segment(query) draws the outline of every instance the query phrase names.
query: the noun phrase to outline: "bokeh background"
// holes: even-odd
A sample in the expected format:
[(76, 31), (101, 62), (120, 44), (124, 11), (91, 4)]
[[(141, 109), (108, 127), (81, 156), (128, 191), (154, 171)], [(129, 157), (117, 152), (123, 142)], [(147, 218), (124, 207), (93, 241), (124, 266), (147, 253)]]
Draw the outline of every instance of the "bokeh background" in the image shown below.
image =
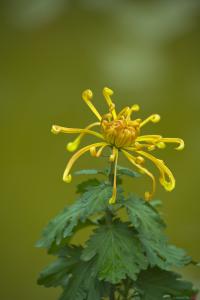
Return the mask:
[[(0, 33), (1, 37), (0, 50), (0, 93), (2, 117), (1, 150), (1, 180), (3, 193), (1, 203), (1, 281), (0, 298), (4, 300), (19, 299), (40, 300), (44, 299), (55, 300), (60, 291), (52, 289), (48, 290), (36, 285), (37, 273), (51, 260), (44, 251), (34, 248), (35, 241), (39, 238), (41, 230), (51, 218), (76, 197), (74, 186), (84, 178), (76, 178), (70, 186), (62, 182), (62, 174), (69, 155), (65, 150), (65, 145), (72, 138), (65, 135), (54, 136), (50, 132), (51, 125), (55, 123), (71, 127), (82, 127), (93, 120), (93, 116), (81, 99), (81, 91), (90, 87), (95, 93), (95, 102), (101, 112), (106, 112), (106, 106), (101, 93), (104, 86), (108, 86), (115, 90), (115, 101), (119, 109), (128, 104), (139, 103), (142, 109), (139, 116), (144, 117), (152, 113), (161, 113), (162, 123), (149, 125), (146, 132), (161, 133), (167, 136), (181, 137), (187, 142), (184, 152), (175, 152), (171, 146), (159, 154), (168, 164), (174, 172), (177, 180), (177, 187), (172, 193), (168, 193), (159, 188), (156, 195), (164, 201), (163, 213), (168, 224), (167, 232), (172, 243), (187, 249), (195, 260), (200, 260), (200, 203), (199, 199), (200, 141), (199, 133), (200, 125), (200, 2), (196, 0), (141, 1), (115, 0), (7, 0), (0, 3)], [(76, 165), (75, 170), (85, 167), (101, 167), (107, 163), (102, 159), (98, 161), (86, 154)], [(127, 180), (126, 186), (128, 190), (141, 193), (149, 183), (147, 178), (135, 181)], [(192, 280), (200, 287), (200, 269), (190, 267), (182, 271), (184, 276)], [(129, 165), (122, 159), (121, 164)]]

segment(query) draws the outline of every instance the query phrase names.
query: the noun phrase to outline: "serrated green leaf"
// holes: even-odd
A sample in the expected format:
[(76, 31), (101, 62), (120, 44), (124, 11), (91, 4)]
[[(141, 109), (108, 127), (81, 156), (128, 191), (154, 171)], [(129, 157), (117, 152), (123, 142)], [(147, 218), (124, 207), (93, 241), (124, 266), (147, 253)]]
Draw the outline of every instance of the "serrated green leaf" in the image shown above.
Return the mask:
[(185, 250), (172, 245), (168, 245), (167, 242), (164, 242), (158, 243), (150, 241), (142, 237), (141, 241), (143, 244), (145, 248), (151, 266), (158, 266), (163, 269), (168, 270), (172, 267), (181, 267), (189, 264), (191, 260), (191, 257), (187, 256), (186, 252)]
[(186, 281), (181, 280), (181, 276), (173, 272), (162, 270), (158, 268), (153, 268), (141, 272), (136, 282), (136, 286), (139, 291), (141, 296), (141, 300), (159, 300), (164, 299), (164, 296), (168, 295), (175, 299), (191, 299), (191, 297), (194, 293), (194, 291), (191, 283)]
[(83, 249), (80, 247), (71, 247), (65, 246), (59, 254), (61, 254), (61, 255), (57, 260), (52, 263), (40, 273), (37, 283), (38, 282), (39, 285), (43, 285), (46, 287), (50, 287), (63, 286), (67, 285), (71, 275), (71, 271), (74, 266), (75, 265), (79, 262), (80, 252)]
[(144, 248), (151, 266), (158, 266), (164, 269), (168, 269), (172, 266), (183, 266), (187, 264), (191, 261), (191, 258), (187, 256), (185, 251), (174, 246), (168, 245), (168, 241), (164, 233), (165, 225), (158, 212), (147, 202), (141, 199), (131, 196), (128, 200), (124, 202), (131, 222), (134, 227), (138, 232), (138, 236)]
[(124, 202), (124, 204), (127, 209), (128, 214), (131, 222), (134, 226), (139, 232), (141, 234), (145, 236), (146, 237), (151, 237), (151, 239), (159, 239), (162, 234), (163, 229), (165, 228), (165, 224), (156, 210), (147, 202), (142, 199), (135, 196), (132, 196)]
[(103, 225), (95, 231), (95, 233), (89, 240), (86, 247), (83, 251), (81, 258), (85, 261), (90, 261), (94, 256), (96, 260), (96, 266), (98, 273), (99, 279), (102, 280), (108, 281), (114, 284), (119, 282), (128, 276), (134, 280), (136, 279), (137, 275), (141, 269), (145, 269), (147, 266), (147, 261), (145, 255), (143, 254), (141, 245), (139, 241), (133, 232), (131, 228), (128, 227), (127, 223), (121, 223), (117, 220), (112, 223), (108, 225)]
[[(92, 262), (88, 263), (83, 262), (79, 262), (79, 263), (76, 268), (73, 269), (69, 283), (64, 289), (63, 293), (60, 298), (60, 300), (68, 300), (72, 299), (81, 300), (85, 300), (88, 298), (87, 296), (90, 289), (90, 285), (93, 286), (95, 285), (96, 278), (91, 274), (93, 266)], [(96, 295), (97, 299), (100, 300), (100, 294), (98, 298), (97, 296), (97, 292)]]
[[(38, 242), (36, 246), (40, 247), (49, 248), (53, 243), (60, 244), (62, 240), (72, 235), (73, 231), (77, 226), (79, 221), (84, 222), (88, 218), (94, 214), (104, 211), (110, 207), (108, 201), (112, 194), (112, 186), (103, 183), (99, 185), (92, 187), (80, 197), (74, 204), (67, 208), (66, 208), (47, 225), (43, 232), (43, 238)], [(118, 199), (122, 198), (120, 188), (118, 194)]]
[(62, 286), (63, 290), (62, 297), (61, 295), (60, 300), (68, 300), (72, 299), (81, 300), (100, 300), (102, 295), (105, 294), (103, 290), (104, 282), (98, 282), (92, 261), (88, 262), (84, 262), (80, 260), (80, 256), (82, 247), (72, 247), (66, 246), (61, 248), (59, 254), (63, 254), (56, 261), (51, 264), (43, 271), (41, 273), (38, 280), (38, 284), (47, 287), (53, 287)]

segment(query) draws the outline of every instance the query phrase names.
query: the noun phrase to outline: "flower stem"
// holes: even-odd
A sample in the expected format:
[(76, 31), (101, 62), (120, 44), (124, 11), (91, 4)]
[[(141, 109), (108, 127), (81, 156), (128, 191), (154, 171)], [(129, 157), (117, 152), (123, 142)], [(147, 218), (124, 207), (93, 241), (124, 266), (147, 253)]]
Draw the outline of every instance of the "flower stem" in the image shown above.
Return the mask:
[(115, 290), (114, 286), (111, 285), (110, 294), (110, 300), (115, 300)]

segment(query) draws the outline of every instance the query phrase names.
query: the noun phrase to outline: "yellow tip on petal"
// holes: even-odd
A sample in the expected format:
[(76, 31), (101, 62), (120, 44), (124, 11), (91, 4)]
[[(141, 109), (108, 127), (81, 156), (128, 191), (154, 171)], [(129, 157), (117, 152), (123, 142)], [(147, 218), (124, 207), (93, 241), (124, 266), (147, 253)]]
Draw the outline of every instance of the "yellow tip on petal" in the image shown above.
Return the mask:
[(71, 183), (72, 179), (72, 178), (71, 174), (70, 174), (66, 176), (65, 175), (64, 173), (63, 180), (63, 181), (67, 183)]
[(147, 149), (150, 151), (156, 150), (154, 149), (156, 148), (155, 145), (151, 145), (150, 147), (149, 145)]
[(114, 92), (109, 88), (108, 87), (104, 87), (103, 92), (104, 96), (107, 95), (111, 96), (111, 94), (112, 96)]
[(180, 144), (179, 145), (179, 146), (175, 148), (176, 150), (180, 151), (184, 149), (185, 148), (185, 144), (183, 140), (179, 139)]
[(96, 151), (96, 147), (92, 147), (91, 146), (90, 151), (91, 156), (96, 157), (97, 153)]
[(167, 182), (162, 179), (164, 178), (160, 178), (160, 183), (162, 184), (166, 191), (167, 191), (171, 192), (175, 187), (175, 180), (174, 180), (171, 182)]
[(116, 203), (116, 197), (114, 197), (112, 196), (109, 200), (109, 204), (111, 204), (111, 205)]
[(146, 161), (145, 160), (142, 156), (139, 156), (135, 158), (135, 162), (138, 164), (142, 164)]
[(152, 194), (149, 192), (145, 192), (145, 193), (144, 197), (146, 201), (150, 201), (152, 198)]
[(154, 114), (153, 116), (152, 114), (151, 120), (154, 124), (155, 123), (159, 122), (161, 118), (160, 115), (156, 114)]
[(76, 140), (78, 141), (70, 142), (68, 143), (66, 147), (66, 148), (69, 152), (73, 152), (76, 151), (79, 145), (80, 141)]
[(51, 132), (54, 134), (56, 134), (60, 133), (60, 126), (54, 125), (53, 125), (51, 129)]
[(102, 119), (101, 116), (93, 104), (91, 100), (92, 100), (93, 94), (91, 90), (89, 89), (85, 90), (82, 94), (82, 97), (85, 102), (89, 107), (91, 110), (100, 121)]
[(112, 162), (115, 160), (115, 154), (111, 154), (109, 157), (109, 161)]
[(148, 123), (151, 122), (155, 123), (159, 122), (161, 118), (160, 115), (156, 114), (154, 114), (148, 117), (148, 118), (141, 122), (140, 127), (142, 127)]
[(137, 104), (136, 104), (131, 107), (131, 111), (136, 112), (140, 110), (140, 106)]
[(85, 101), (91, 100), (93, 96), (93, 94), (91, 90), (90, 89), (88, 89), (84, 91), (83, 90), (82, 97)]
[(166, 144), (163, 142), (160, 142), (156, 143), (156, 145), (159, 149), (163, 149), (166, 148)]

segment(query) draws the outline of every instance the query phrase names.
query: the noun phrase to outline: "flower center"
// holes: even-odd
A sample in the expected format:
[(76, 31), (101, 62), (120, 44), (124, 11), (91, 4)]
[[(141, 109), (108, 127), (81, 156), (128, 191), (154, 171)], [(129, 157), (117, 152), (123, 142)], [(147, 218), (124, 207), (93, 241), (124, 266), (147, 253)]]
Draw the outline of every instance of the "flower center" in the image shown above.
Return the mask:
[(133, 146), (135, 141), (135, 140), (139, 134), (139, 123), (136, 121), (128, 121), (124, 119), (119, 119), (111, 121), (106, 120), (104, 119), (101, 124), (102, 132), (104, 137), (106, 141), (107, 142), (119, 148)]

